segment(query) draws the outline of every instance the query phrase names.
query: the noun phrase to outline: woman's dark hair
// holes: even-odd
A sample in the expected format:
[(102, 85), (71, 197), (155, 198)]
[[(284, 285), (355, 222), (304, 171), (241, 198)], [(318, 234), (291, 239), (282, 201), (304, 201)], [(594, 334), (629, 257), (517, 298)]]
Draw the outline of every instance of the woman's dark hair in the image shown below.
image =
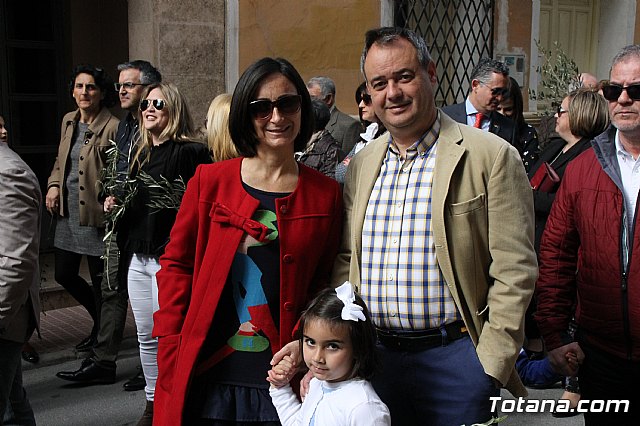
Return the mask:
[[(366, 86), (366, 81), (360, 84), (357, 88), (355, 93), (355, 97), (356, 105), (359, 105), (362, 99), (362, 94), (367, 93)], [(364, 124), (364, 128), (365, 127), (367, 126), (367, 122), (362, 118), (362, 112), (360, 108), (358, 108), (359, 118), (360, 122)]]
[(69, 83), (69, 91), (73, 93), (76, 77), (80, 74), (87, 74), (93, 77), (96, 84), (104, 96), (100, 102), (100, 106), (109, 108), (115, 105), (117, 100), (117, 93), (113, 88), (113, 81), (103, 69), (89, 64), (81, 64), (74, 67)]
[(524, 118), (523, 109), (524, 109), (523, 98), (520, 87), (518, 83), (513, 77), (509, 77), (510, 81), (507, 97), (512, 100), (513, 104), (513, 114), (511, 118), (515, 125), (519, 135), (527, 125), (527, 124)]
[(342, 320), (341, 315), (344, 304), (338, 297), (334, 288), (328, 288), (321, 291), (310, 303), (306, 310), (302, 313), (298, 329), (300, 334), (299, 339), (302, 354), (304, 341), (303, 335), (306, 323), (318, 320), (324, 322), (330, 327), (347, 327), (353, 348), (354, 362), (348, 379), (358, 377), (366, 380), (370, 380), (379, 367), (379, 356), (376, 348), (377, 340), (375, 327), (372, 322), (368, 309), (361, 297), (356, 293), (354, 303), (362, 307), (366, 321)]
[(294, 152), (303, 151), (313, 132), (313, 114), (310, 97), (305, 84), (300, 75), (290, 62), (282, 58), (274, 58), (266, 57), (255, 62), (246, 69), (240, 78), (232, 95), (231, 108), (229, 120), (229, 126), (231, 137), (240, 155), (247, 157), (253, 157), (257, 153), (256, 148), (259, 142), (254, 130), (253, 117), (249, 110), (249, 103), (254, 100), (259, 86), (265, 78), (273, 74), (281, 74), (289, 80), (296, 88), (297, 93), (301, 98), (301, 120), (300, 131), (294, 142)]
[(330, 111), (328, 106), (323, 101), (319, 100), (311, 100), (314, 116), (314, 133), (325, 129), (326, 126), (330, 119)]

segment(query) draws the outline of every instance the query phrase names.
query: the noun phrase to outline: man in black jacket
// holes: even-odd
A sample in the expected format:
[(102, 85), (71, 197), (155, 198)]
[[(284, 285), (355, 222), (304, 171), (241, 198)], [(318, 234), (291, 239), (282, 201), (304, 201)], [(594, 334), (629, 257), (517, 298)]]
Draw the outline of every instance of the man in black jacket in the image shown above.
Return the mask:
[(503, 63), (494, 59), (484, 58), (473, 68), (471, 75), (471, 85), (468, 97), (464, 102), (444, 107), (441, 110), (459, 123), (466, 124), (498, 135), (512, 144), (513, 130), (513, 122), (496, 111), (500, 103), (507, 94), (509, 87), (509, 68)]

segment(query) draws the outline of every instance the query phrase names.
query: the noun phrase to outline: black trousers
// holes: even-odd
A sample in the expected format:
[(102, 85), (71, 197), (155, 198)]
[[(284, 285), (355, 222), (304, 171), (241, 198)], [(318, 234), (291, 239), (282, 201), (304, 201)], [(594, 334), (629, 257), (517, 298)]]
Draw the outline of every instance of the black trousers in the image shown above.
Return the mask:
[[(585, 354), (585, 359), (578, 373), (581, 395), (581, 401), (590, 400), (590, 404), (583, 405), (582, 408), (593, 408), (588, 412), (584, 412), (585, 426), (634, 425), (640, 425), (640, 399), (638, 395), (638, 384), (640, 380), (640, 362), (636, 362), (615, 356), (580, 341), (581, 347)], [(629, 413), (617, 413), (613, 412), (615, 405), (610, 402), (617, 400), (629, 400)], [(608, 400), (611, 404), (609, 412), (605, 412)], [(602, 405), (599, 401), (604, 401), (604, 410)]]
[(100, 320), (101, 298), (101, 285), (104, 263), (100, 256), (86, 256), (90, 274), (92, 285), (86, 282), (79, 274), (81, 260), (83, 255), (65, 250), (57, 248), (55, 250), (55, 280), (70, 293), (70, 295), (84, 307), (92, 318), (94, 323), (91, 334), (94, 338), (97, 336)]

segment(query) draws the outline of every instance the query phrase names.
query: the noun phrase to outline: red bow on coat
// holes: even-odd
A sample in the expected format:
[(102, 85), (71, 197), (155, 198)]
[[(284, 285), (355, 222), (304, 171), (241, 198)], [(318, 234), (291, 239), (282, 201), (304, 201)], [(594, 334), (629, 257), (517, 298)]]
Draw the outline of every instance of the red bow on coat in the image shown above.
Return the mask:
[(230, 225), (243, 230), (248, 234), (260, 242), (265, 242), (267, 235), (272, 231), (263, 224), (246, 217), (240, 215), (232, 211), (227, 207), (221, 204), (216, 203), (213, 211), (211, 215), (212, 220), (219, 223), (227, 223)]

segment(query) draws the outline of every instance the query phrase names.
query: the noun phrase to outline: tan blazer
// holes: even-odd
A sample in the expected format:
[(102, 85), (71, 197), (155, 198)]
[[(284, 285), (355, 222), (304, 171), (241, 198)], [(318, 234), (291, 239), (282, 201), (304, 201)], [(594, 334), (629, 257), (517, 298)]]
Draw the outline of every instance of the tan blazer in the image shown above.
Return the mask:
[(40, 226), (42, 196), (37, 178), (33, 172), (16, 153), (5, 144), (0, 142), (0, 198), (3, 202), (0, 223), (0, 339), (18, 342), (25, 342), (31, 334), (34, 327), (38, 327), (40, 310), (39, 293), (40, 278), (39, 261)]
[(48, 180), (47, 189), (55, 186), (60, 187), (59, 214), (64, 217), (66, 209), (65, 204), (67, 196), (65, 184), (67, 175), (72, 172), (79, 174), (79, 213), (80, 225), (101, 228), (105, 226), (104, 222), (103, 205), (98, 201), (100, 175), (107, 162), (107, 151), (111, 146), (110, 140), (115, 141), (119, 121), (107, 108), (103, 107), (96, 118), (89, 126), (84, 138), (83, 145), (80, 150), (80, 170), (67, 170), (74, 130), (80, 117), (80, 111), (76, 110), (67, 114), (63, 117), (61, 128), (61, 139), (57, 156), (50, 176)]
[[(435, 240), (438, 264), (477, 350), (479, 359), (487, 374), (499, 380), (514, 396), (526, 396), (526, 391), (515, 370), (515, 361), (524, 339), (524, 315), (532, 295), (537, 274), (537, 263), (533, 245), (534, 219), (532, 192), (517, 150), (500, 138), (465, 125), (460, 125), (440, 111), (441, 127), (438, 143), (432, 198), (432, 229)], [(339, 284), (348, 279), (359, 289), (362, 240), (361, 234), (367, 203), (388, 147), (388, 135), (384, 135), (370, 143), (352, 159), (347, 172), (344, 191), (345, 219), (342, 247), (334, 268), (333, 282)]]

